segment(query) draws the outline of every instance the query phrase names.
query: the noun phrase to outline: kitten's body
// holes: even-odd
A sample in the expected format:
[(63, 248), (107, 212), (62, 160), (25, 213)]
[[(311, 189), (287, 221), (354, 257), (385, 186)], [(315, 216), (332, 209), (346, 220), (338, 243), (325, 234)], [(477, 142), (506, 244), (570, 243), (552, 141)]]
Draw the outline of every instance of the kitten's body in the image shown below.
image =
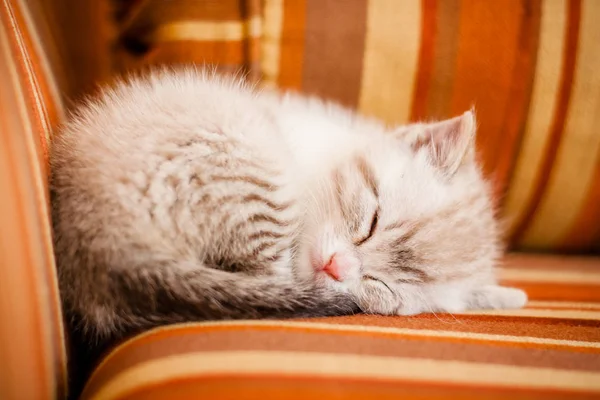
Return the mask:
[[(392, 131), (378, 123), (361, 118), (341, 108), (297, 96), (255, 92), (234, 82), (189, 71), (178, 73), (161, 73), (117, 87), (81, 109), (78, 116), (70, 121), (52, 147), (53, 218), (59, 278), (67, 312), (91, 335), (110, 336), (161, 324), (203, 319), (244, 318), (348, 314), (360, 308), (368, 312), (407, 314), (429, 311), (458, 311), (473, 307), (520, 307), (526, 299), (522, 292), (495, 286), (492, 267), (499, 253), (496, 228), (485, 184), (470, 153), (472, 133), (467, 131), (464, 147), (460, 134), (447, 150), (445, 142), (433, 143), (429, 125), (415, 125)], [(462, 117), (446, 126), (463, 133), (472, 117)]]

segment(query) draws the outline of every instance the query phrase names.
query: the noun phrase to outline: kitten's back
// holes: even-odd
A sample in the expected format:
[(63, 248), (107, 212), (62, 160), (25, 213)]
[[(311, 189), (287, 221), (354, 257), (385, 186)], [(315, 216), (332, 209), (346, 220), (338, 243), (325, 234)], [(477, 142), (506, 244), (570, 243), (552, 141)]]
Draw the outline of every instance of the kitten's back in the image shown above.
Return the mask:
[(325, 315), (351, 312), (355, 306), (347, 297), (277, 275), (278, 269), (291, 268), (291, 250), (301, 217), (295, 199), (298, 193), (288, 184), (291, 172), (286, 169), (287, 149), (276, 134), (277, 127), (268, 105), (241, 84), (192, 71), (176, 73), (161, 73), (119, 85), (81, 108), (57, 139), (51, 150), (53, 221), (59, 279), (67, 313), (73, 316), (90, 335), (115, 336), (134, 330), (167, 323), (213, 318), (247, 318), (304, 315)]

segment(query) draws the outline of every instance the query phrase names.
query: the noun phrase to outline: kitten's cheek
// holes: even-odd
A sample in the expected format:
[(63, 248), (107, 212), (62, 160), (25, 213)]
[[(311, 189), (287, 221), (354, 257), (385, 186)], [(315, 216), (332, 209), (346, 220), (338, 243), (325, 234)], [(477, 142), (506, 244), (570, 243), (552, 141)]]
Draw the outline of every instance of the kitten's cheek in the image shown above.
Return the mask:
[(295, 273), (298, 278), (305, 280), (312, 279), (315, 275), (311, 260), (310, 254), (307, 249), (302, 249), (298, 254), (295, 269)]

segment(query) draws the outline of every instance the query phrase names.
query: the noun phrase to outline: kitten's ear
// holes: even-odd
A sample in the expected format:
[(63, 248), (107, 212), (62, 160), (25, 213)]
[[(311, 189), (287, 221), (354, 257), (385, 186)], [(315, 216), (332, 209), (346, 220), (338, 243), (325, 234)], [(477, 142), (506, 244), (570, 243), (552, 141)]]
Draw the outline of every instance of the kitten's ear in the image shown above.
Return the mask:
[(433, 123), (409, 125), (399, 130), (398, 134), (411, 145), (414, 151), (427, 151), (433, 165), (440, 169), (444, 174), (450, 176), (454, 175), (460, 166), (465, 163), (474, 161), (474, 155), (476, 124), (475, 115), (472, 109), (462, 115), (451, 119)]

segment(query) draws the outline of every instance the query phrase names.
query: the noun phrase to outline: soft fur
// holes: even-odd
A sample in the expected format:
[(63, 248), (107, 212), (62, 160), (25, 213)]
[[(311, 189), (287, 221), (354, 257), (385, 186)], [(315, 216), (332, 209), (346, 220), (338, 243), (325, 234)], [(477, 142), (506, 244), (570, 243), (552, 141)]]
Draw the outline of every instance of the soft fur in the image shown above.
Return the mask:
[(392, 127), (359, 116), (339, 106), (299, 95), (257, 91), (238, 81), (191, 70), (176, 72), (159, 72), (122, 83), (81, 107), (54, 142), (51, 153), (53, 218), (60, 286), (68, 315), (90, 336), (109, 337), (161, 324), (207, 319), (332, 315), (362, 312), (403, 315), (434, 311), (456, 312), (476, 308), (511, 308), (524, 306), (527, 296), (520, 290), (497, 286), (493, 269), (500, 252), (497, 228), (486, 183), (475, 160), (474, 143), (476, 124), (472, 111), (448, 121)]

